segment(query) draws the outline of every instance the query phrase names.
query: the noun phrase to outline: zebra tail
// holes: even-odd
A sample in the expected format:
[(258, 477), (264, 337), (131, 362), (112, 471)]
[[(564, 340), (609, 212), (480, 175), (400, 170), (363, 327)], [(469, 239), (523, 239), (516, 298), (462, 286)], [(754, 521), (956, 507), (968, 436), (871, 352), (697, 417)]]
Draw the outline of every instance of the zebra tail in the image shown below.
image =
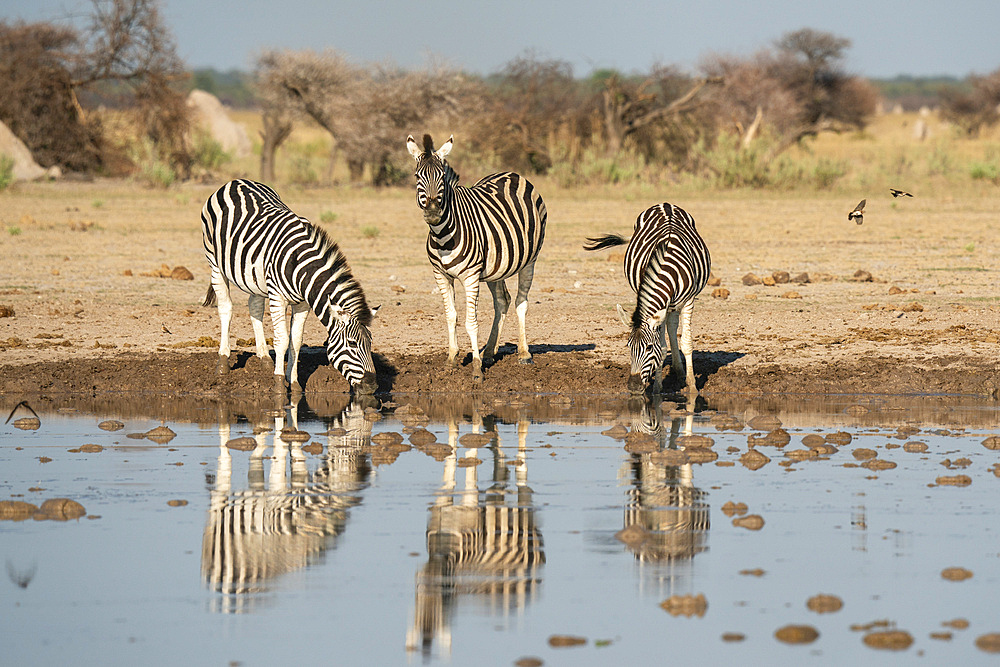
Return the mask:
[(625, 238), (617, 234), (607, 234), (597, 237), (592, 237), (587, 239), (588, 243), (582, 247), (588, 251), (594, 251), (616, 246), (627, 244), (628, 242)]
[(208, 290), (205, 298), (202, 305), (205, 307), (215, 305), (216, 301), (216, 296), (213, 285), (209, 284)]

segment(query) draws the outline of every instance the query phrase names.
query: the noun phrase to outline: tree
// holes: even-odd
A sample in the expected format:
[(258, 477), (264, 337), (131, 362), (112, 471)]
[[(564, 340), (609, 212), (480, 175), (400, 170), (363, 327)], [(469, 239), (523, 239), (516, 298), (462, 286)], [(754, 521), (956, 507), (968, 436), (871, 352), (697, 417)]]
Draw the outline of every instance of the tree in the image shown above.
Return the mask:
[(615, 157), (621, 150), (626, 140), (644, 128), (664, 125), (677, 122), (684, 116), (692, 113), (705, 103), (698, 95), (706, 85), (723, 83), (721, 77), (709, 77), (693, 80), (671, 67), (657, 66), (639, 83), (623, 79), (614, 73), (605, 80), (602, 95), (602, 108), (607, 157)]
[(943, 119), (953, 123), (960, 128), (969, 136), (977, 136), (982, 128), (992, 126), (1000, 120), (1000, 68), (984, 76), (973, 75), (968, 77), (969, 91), (964, 91), (954, 86), (943, 88), (941, 92), (941, 114)]
[(872, 87), (864, 80), (846, 73), (843, 68), (844, 51), (850, 46), (850, 40), (807, 28), (786, 34), (776, 41), (775, 49), (763, 51), (748, 59), (720, 56), (711, 57), (702, 67), (709, 75), (722, 77), (725, 83), (714, 97), (722, 118), (733, 125), (749, 145), (761, 124), (765, 124), (775, 138), (766, 158), (766, 162), (805, 138), (826, 131), (840, 132), (850, 129), (862, 129), (875, 109), (877, 95)]
[(135, 115), (143, 123), (141, 130), (167, 158), (183, 169), (186, 151), (183, 142), (188, 123), (182, 93), (173, 87), (184, 75), (184, 65), (177, 55), (171, 36), (160, 15), (157, 0), (92, 0), (93, 11), (85, 28), (59, 27), (49, 23), (15, 24), (0, 23), (0, 83), (5, 93), (0, 99), (0, 116), (32, 151), (39, 163), (48, 166), (55, 164), (73, 170), (92, 170), (100, 167), (104, 148), (98, 121), (87, 116), (77, 97), (81, 91), (111, 82), (127, 87), (132, 102), (138, 102)]

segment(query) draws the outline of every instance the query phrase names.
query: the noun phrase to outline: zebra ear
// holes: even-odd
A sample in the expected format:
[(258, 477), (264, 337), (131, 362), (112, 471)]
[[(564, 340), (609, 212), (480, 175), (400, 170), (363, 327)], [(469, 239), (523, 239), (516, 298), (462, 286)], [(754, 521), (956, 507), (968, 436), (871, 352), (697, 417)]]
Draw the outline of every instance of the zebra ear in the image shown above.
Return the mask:
[(617, 310), (619, 317), (621, 321), (628, 329), (632, 328), (631, 318), (627, 314), (623, 307), (619, 304), (617, 304)]
[(374, 319), (378, 312), (381, 307), (382, 306), (378, 305), (373, 308), (370, 309), (371, 317)]
[(409, 152), (415, 159), (419, 159), (423, 152), (419, 145), (415, 141), (412, 136), (413, 135), (408, 135), (406, 142), (407, 148)]
[(454, 138), (452, 134), (446, 142), (434, 153), (438, 156), (443, 159), (446, 155), (448, 155), (453, 146)]
[(665, 320), (667, 312), (666, 309), (661, 309), (653, 314), (647, 321), (647, 325), (648, 325), (652, 328), (658, 328), (662, 325)]
[(338, 304), (331, 304), (331, 311), (334, 318), (345, 325), (349, 322), (351, 315), (347, 310)]

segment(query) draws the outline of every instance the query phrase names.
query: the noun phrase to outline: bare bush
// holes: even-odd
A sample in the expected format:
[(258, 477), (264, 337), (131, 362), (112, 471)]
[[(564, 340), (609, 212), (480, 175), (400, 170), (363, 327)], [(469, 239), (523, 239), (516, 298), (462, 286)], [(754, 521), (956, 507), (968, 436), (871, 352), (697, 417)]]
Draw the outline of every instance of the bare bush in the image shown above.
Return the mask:
[(955, 87), (946, 87), (941, 90), (941, 114), (943, 119), (953, 123), (969, 136), (977, 136), (984, 127), (990, 127), (1000, 121), (1000, 68), (985, 76), (972, 75), (967, 79), (971, 90), (965, 92)]

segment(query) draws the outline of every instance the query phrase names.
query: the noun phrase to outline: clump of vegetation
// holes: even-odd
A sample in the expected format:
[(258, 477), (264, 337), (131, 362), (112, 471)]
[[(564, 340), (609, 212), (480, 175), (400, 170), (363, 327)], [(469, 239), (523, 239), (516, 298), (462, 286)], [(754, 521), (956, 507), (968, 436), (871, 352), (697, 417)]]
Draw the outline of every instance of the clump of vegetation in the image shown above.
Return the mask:
[(17, 236), (21, 235), (22, 231), (20, 227), (15, 225), (10, 225), (7, 229), (8, 234), (12, 236)]
[(326, 224), (331, 224), (335, 222), (338, 218), (338, 214), (332, 211), (328, 210), (321, 211), (320, 221)]
[(224, 150), (221, 143), (213, 138), (207, 132), (202, 130), (195, 133), (191, 154), (193, 164), (210, 172), (218, 170), (232, 160), (232, 154)]
[(1000, 165), (996, 162), (987, 162), (973, 162), (970, 166), (969, 171), (970, 175), (973, 180), (987, 180), (996, 185), (1000, 185)]
[(373, 240), (377, 239), (380, 234), (379, 228), (373, 225), (365, 225), (360, 230), (363, 237), (368, 240)]
[(14, 159), (5, 154), (0, 154), (0, 191), (5, 190), (13, 184), (14, 180)]

